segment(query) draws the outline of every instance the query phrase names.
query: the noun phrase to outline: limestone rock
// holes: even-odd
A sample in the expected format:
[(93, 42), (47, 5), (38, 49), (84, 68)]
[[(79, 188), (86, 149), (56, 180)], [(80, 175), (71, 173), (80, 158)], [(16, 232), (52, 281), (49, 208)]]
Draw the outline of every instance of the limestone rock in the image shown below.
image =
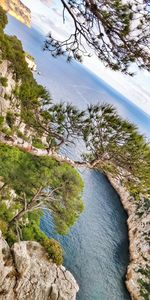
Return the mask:
[[(144, 298), (140, 291), (141, 287), (140, 285), (140, 281), (146, 282), (146, 284), (150, 286), (150, 280), (149, 276), (144, 274), (144, 272), (150, 265), (150, 247), (149, 240), (150, 218), (150, 213), (149, 209), (144, 209), (142, 214), (138, 215), (138, 210), (137, 205), (134, 199), (132, 199), (128, 191), (121, 184), (119, 180), (114, 178), (110, 175), (107, 176), (112, 185), (118, 193), (120, 197), (122, 203), (124, 207), (128, 214), (128, 218), (127, 222), (128, 226), (129, 239), (130, 245), (129, 244), (130, 259), (130, 263), (127, 269), (126, 280), (126, 285), (133, 300), (139, 300), (150, 299), (150, 294), (148, 298)], [(138, 204), (142, 210), (142, 200)]]
[(11, 15), (17, 19), (21, 22), (25, 24), (29, 27), (31, 26), (31, 11), (19, 0), (1, 0), (0, 3), (0, 4), (3, 8), (5, 10)]
[(5, 300), (14, 300), (15, 298), (14, 289), (16, 281), (16, 271), (14, 266), (12, 257), (10, 249), (7, 243), (6, 242), (3, 238), (0, 231), (0, 299)]
[(11, 250), (5, 240), (0, 235), (0, 300), (76, 300), (76, 293), (78, 292), (79, 288), (74, 278), (70, 272), (66, 270), (63, 266), (58, 267), (58, 266), (50, 261), (43, 247), (37, 242), (25, 241), (18, 243), (14, 244)]

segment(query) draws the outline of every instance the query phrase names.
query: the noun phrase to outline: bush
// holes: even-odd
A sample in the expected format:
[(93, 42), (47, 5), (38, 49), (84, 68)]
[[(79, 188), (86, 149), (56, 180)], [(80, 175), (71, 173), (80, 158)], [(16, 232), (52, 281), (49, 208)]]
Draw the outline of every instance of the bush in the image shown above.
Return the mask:
[(29, 137), (24, 134), (19, 130), (17, 128), (16, 132), (18, 137), (24, 140), (25, 141), (29, 142)]
[(15, 208), (16, 203), (15, 205), (10, 205), (12, 206), (8, 209), (7, 205), (6, 205), (5, 201), (0, 201), (0, 219), (5, 220), (3, 221), (9, 222), (12, 218), (14, 214)]
[(0, 219), (0, 229), (3, 235), (5, 236), (7, 232), (7, 224), (4, 220)]
[(2, 116), (0, 116), (0, 129), (2, 129), (4, 121), (4, 117)]
[(8, 22), (7, 18), (6, 13), (0, 5), (0, 29), (4, 29), (5, 27)]
[(7, 84), (8, 81), (6, 77), (0, 77), (0, 83), (1, 83), (3, 87), (7, 87), (8, 83)]
[(40, 139), (36, 138), (35, 137), (32, 141), (32, 143), (33, 147), (41, 149), (45, 149), (46, 148), (42, 143)]
[(9, 127), (12, 129), (15, 121), (15, 118), (12, 112), (8, 111), (6, 117), (6, 121)]
[(5, 127), (0, 130), (8, 137), (11, 137), (12, 135), (12, 130), (8, 128)]
[(6, 237), (7, 243), (10, 245), (8, 246), (12, 246), (16, 241), (17, 243), (17, 237), (15, 231), (13, 229), (9, 229), (7, 232)]
[(52, 259), (52, 261), (58, 265), (61, 265), (63, 262), (63, 251), (61, 246), (59, 242), (53, 239), (49, 239), (47, 238), (43, 240), (42, 244), (45, 249), (46, 250), (48, 254), (50, 259)]

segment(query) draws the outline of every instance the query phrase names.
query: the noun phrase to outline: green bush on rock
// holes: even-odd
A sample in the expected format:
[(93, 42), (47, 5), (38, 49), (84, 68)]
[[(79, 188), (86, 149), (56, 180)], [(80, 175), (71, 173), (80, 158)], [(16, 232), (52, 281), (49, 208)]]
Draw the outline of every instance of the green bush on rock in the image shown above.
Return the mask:
[(7, 87), (8, 83), (7, 85), (7, 81), (8, 81), (6, 77), (0, 77), (0, 82), (3, 87)]
[(47, 252), (50, 259), (52, 259), (52, 261), (58, 265), (61, 265), (63, 262), (63, 252), (61, 246), (59, 242), (53, 239), (49, 239), (47, 238), (43, 240), (42, 244), (45, 249)]

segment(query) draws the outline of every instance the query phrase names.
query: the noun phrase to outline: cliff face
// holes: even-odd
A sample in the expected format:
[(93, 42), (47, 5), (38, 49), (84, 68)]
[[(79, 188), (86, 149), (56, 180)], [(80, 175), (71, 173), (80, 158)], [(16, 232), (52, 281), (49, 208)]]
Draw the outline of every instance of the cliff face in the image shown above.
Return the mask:
[(19, 0), (0, 0), (0, 4), (4, 10), (5, 10), (11, 15), (29, 27), (31, 26), (31, 11)]
[(130, 259), (130, 263), (127, 270), (126, 279), (126, 285), (133, 300), (141, 300), (150, 299), (149, 288), (150, 290), (150, 230), (149, 232), (150, 226), (150, 206), (149, 199), (146, 205), (142, 200), (138, 203), (136, 203), (127, 190), (121, 184), (120, 180), (114, 178), (113, 179), (111, 175), (107, 175), (108, 179), (119, 195), (122, 203), (128, 215), (128, 222), (127, 220), (129, 237), (130, 246), (129, 244)]
[[(20, 102), (15, 96), (13, 93), (19, 83), (17, 84), (13, 77), (13, 72), (10, 61), (4, 60), (0, 65), (0, 79), (2, 75), (2, 77), (7, 78), (7, 86), (2, 86), (1, 81), (0, 84), (0, 116), (4, 116), (4, 120), (5, 128), (7, 129), (9, 128), (6, 121), (6, 117), (8, 112), (12, 113), (15, 117), (14, 124), (20, 131), (21, 133), (26, 135), (26, 137), (30, 136), (33, 132), (32, 130), (27, 127), (25, 123), (21, 120), (21, 106)], [(29, 68), (36, 70), (36, 64), (30, 60), (28, 58), (28, 64)], [(24, 143), (27, 144), (28, 147), (28, 143)]]
[(26, 241), (14, 244), (11, 250), (6, 241), (2, 237), (0, 232), (0, 299), (3, 300), (60, 300), (75, 300), (79, 288), (74, 278), (70, 272), (66, 270), (63, 266), (57, 267), (54, 263), (50, 262), (44, 249), (39, 243), (35, 242)]

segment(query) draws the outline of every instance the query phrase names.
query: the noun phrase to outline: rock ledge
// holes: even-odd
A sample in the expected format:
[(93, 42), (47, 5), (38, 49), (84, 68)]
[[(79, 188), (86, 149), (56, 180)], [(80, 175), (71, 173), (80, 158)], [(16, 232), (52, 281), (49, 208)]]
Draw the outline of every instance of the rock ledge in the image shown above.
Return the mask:
[(0, 299), (3, 300), (75, 300), (77, 291), (78, 293), (79, 288), (72, 274), (68, 271), (62, 266), (58, 267), (55, 263), (50, 262), (44, 249), (39, 243), (31, 241), (24, 241), (19, 243), (15, 243), (11, 250), (7, 243), (0, 233)]

